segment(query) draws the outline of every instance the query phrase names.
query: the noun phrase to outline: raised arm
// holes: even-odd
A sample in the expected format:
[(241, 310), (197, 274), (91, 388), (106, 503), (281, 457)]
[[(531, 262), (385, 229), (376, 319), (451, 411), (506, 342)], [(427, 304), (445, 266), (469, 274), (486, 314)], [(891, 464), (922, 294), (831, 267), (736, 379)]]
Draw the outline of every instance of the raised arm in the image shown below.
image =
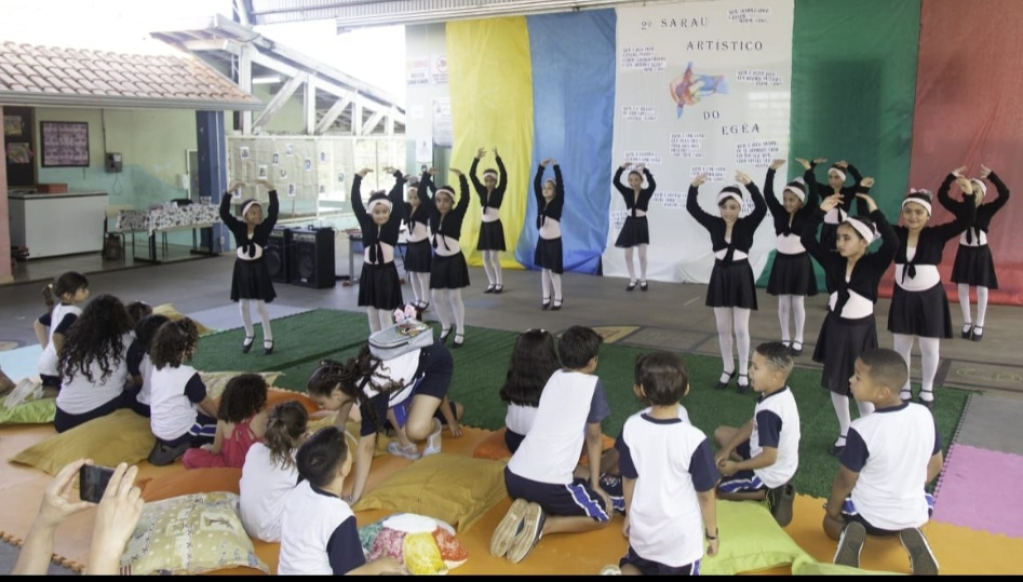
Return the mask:
[(477, 172), (481, 154), (482, 156), (483, 149), (481, 148), (479, 153), (473, 159), (470, 167), (469, 176), (474, 189), (478, 195), (482, 198), (486, 191), (485, 186), (481, 183), (477, 177)]
[(361, 182), (367, 170), (363, 170), (358, 173), (356, 173), (352, 181), (351, 196), (351, 206), (356, 217), (361, 223), (364, 218), (368, 217), (361, 194)]
[(543, 177), (545, 170), (545, 165), (541, 162), (538, 166), (536, 172), (533, 185), (534, 187), (534, 195), (538, 204), (538, 213), (544, 202), (542, 191)]
[(831, 254), (822, 247), (817, 237), (817, 232), (827, 212), (823, 205), (812, 212), (807, 219), (802, 233), (800, 239), (801, 244), (805, 247), (808, 253), (818, 261), (823, 267), (827, 267)]
[(613, 185), (626, 200), (627, 206), (631, 206), (631, 201), (630, 196), (632, 195), (632, 191), (621, 182), (621, 178), (625, 171), (626, 166), (622, 165), (618, 169), (613, 177)]
[[(420, 180), (419, 186), (417, 188), (417, 196), (422, 204), (429, 206), (432, 203), (431, 198), (436, 192), (436, 186), (433, 182), (431, 173), (428, 171), (424, 171)], [(430, 194), (426, 193), (429, 189)]]
[(740, 181), (743, 183), (750, 195), (754, 204), (754, 209), (745, 219), (751, 221), (754, 226), (754, 230), (760, 224), (765, 217), (767, 212), (767, 207), (764, 198), (756, 184), (743, 173)]
[(874, 258), (879, 264), (879, 268), (887, 268), (887, 266), (894, 258), (899, 246), (899, 239), (894, 229), (887, 220), (884, 214), (877, 208), (875, 204), (869, 204), (872, 209), (870, 215), (880, 233), (882, 242), (880, 247), (877, 252), (873, 253)]
[(946, 242), (959, 235), (965, 230), (975, 223), (977, 204), (964, 204), (959, 212), (953, 212), (954, 219), (934, 227), (939, 236), (942, 241)]
[(267, 216), (264, 222), (267, 226), (267, 228), (272, 230), (278, 220), (279, 212), (279, 198), (276, 190), (272, 188), (268, 189), (269, 202)]
[(952, 199), (949, 193), (952, 183), (958, 179), (955, 173), (949, 173), (939, 187), (937, 194), (937, 199), (942, 206), (954, 214), (958, 215), (962, 212), (963, 203)]
[[(784, 217), (787, 213), (781, 201), (776, 196), (774, 190), (774, 183), (776, 175), (776, 167), (773, 163), (768, 169), (765, 177), (764, 196), (767, 205), (771, 213), (775, 217)], [(775, 160), (776, 163), (782, 160)]]
[(651, 172), (647, 169), (649, 168), (643, 167), (643, 173), (645, 176), (648, 183), (648, 189), (649, 195), (652, 195), (656, 190), (656, 183)]
[(389, 193), (388, 197), (392, 204), (391, 216), (389, 222), (399, 224), (406, 218), (404, 198), (404, 187), (406, 183), (405, 178), (400, 170), (395, 169), (393, 173), (395, 180), (395, 184)]
[(459, 175), (460, 191), (460, 197), (457, 204), (454, 209), (460, 216), (464, 216), (468, 208), (469, 202), (469, 186), (468, 181), (465, 175), (460, 173)]
[(1010, 192), (1008, 188), (994, 172), (990, 172), (986, 178), (994, 184), (998, 193), (998, 197), (992, 202), (990, 204), (989, 208), (992, 213), (996, 212), (1006, 204), (1009, 198)]
[(563, 200), (565, 195), (563, 179), (559, 163), (554, 163), (553, 168), (555, 176), (555, 200)]
[(698, 202), (698, 189), (699, 185), (695, 181), (689, 188), (686, 205), (687, 210), (696, 221), (709, 231), (715, 223), (715, 217), (704, 211), (700, 206)]
[(496, 152), (496, 147), (495, 149), (495, 159), (498, 169), (499, 175), (499, 179), (496, 190), (503, 193), (507, 185), (507, 172), (502, 159)]
[(242, 184), (240, 183), (234, 183), (231, 188), (222, 195), (219, 211), (221, 221), (233, 231), (241, 225), (241, 221), (234, 217), (231, 211), (231, 201), (233, 197), (233, 191)]

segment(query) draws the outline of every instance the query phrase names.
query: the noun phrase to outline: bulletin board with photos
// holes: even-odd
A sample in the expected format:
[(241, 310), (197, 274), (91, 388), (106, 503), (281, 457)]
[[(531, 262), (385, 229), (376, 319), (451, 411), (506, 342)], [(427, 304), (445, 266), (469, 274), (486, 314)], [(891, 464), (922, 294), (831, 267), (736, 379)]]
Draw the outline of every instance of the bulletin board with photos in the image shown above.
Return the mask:
[(236, 180), (247, 183), (242, 192), (242, 198), (267, 199), (266, 190), (256, 185), (256, 180), (263, 177), (273, 184), (279, 195), (281, 216), (318, 216), (322, 201), (331, 201), (333, 209), (341, 202), (349, 213), (351, 177), (364, 167), (373, 170), (363, 181), (363, 192), (367, 193), (375, 189), (389, 189), (394, 183), (393, 177), (383, 171), (385, 167), (390, 166), (405, 170), (406, 156), (406, 137), (318, 137), (296, 136), (248, 136), (228, 138), (229, 183)]

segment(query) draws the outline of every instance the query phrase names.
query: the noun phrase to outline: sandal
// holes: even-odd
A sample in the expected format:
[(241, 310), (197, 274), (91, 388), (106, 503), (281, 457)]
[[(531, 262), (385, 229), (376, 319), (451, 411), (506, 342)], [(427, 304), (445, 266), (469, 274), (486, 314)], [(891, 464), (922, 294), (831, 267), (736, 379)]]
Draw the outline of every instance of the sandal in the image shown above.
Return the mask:
[(434, 431), (429, 436), (423, 451), (422, 456), (426, 456), (440, 453), (442, 449), (442, 441), (441, 437), (442, 425), (438, 419), (434, 418), (433, 421)]
[(407, 447), (403, 446), (399, 441), (393, 441), (387, 444), (387, 450), (389, 454), (405, 458), (411, 460), (418, 460), (421, 456), (416, 445), (412, 444)]

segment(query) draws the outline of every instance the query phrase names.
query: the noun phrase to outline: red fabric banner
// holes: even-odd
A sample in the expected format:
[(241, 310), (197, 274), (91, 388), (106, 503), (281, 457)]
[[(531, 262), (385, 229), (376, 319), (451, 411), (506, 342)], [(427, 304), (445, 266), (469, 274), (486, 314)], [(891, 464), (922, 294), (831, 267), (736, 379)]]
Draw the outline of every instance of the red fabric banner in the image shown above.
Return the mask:
[[(1023, 246), (1018, 228), (1023, 226), (1023, 75), (1023, 39), (1019, 26), (1023, 19), (1023, 2), (1015, 0), (923, 0), (922, 8), (909, 187), (928, 189), (935, 193), (945, 176), (956, 167), (966, 165), (968, 177), (978, 177), (981, 163), (992, 169), (1014, 194), (991, 222), (989, 243), (996, 267), (999, 289), (990, 293), (990, 303), (1023, 305)], [(959, 242), (957, 238), (948, 243), (940, 270), (952, 302), (957, 298), (955, 287), (949, 280)], [(940, 224), (953, 218), (935, 200), (931, 224)], [(883, 294), (891, 296), (894, 269), (890, 269), (881, 286)], [(997, 193), (989, 182), (985, 201), (992, 201)], [(953, 183), (951, 196), (960, 200), (959, 188)]]

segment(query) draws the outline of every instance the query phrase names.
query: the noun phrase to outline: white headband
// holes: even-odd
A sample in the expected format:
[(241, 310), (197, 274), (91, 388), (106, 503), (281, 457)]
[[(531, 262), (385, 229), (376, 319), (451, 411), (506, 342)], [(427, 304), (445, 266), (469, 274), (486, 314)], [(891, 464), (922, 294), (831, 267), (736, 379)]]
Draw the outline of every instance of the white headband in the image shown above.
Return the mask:
[(498, 180), (498, 173), (492, 170), (488, 170), (483, 173), (484, 180), (487, 176), (491, 176), (496, 180)]
[(932, 205), (930, 199), (930, 192), (926, 190), (911, 190), (909, 194), (902, 202), (901, 206), (903, 208), (910, 203), (915, 203), (925, 208), (928, 214), (932, 214)]
[(448, 195), (452, 199), (452, 203), (454, 201), (455, 197), (454, 191), (451, 189), (446, 187), (442, 187), (436, 191), (435, 196), (443, 193)]
[(242, 211), (242, 216), (244, 217), (252, 206), (261, 206), (259, 202), (255, 200), (251, 200), (251, 201), (244, 205)]
[(869, 225), (856, 217), (850, 216), (843, 224), (847, 224), (856, 230), (863, 239), (867, 241), (868, 244), (873, 242), (877, 237), (876, 231)]
[(831, 167), (828, 171), (829, 173), (834, 172), (841, 177), (844, 182), (846, 178), (846, 173), (840, 169), (835, 167)]
[(806, 196), (805, 191), (805, 184), (802, 178), (796, 178), (792, 183), (786, 186), (783, 192), (792, 192), (800, 201), (805, 203)]
[(979, 189), (982, 197), (986, 194), (986, 184), (982, 181), (978, 179), (974, 178), (969, 181), (974, 185), (975, 189)]
[(721, 191), (717, 198), (718, 205), (722, 204), (726, 200), (730, 198), (736, 200), (741, 207), (743, 204), (743, 196), (738, 190), (738, 186), (731, 186)]
[(369, 212), (372, 212), (373, 208), (378, 205), (386, 205), (389, 211), (393, 208), (392, 202), (388, 198), (384, 197), (378, 197), (374, 198), (372, 197), (381, 194), (385, 194), (385, 191), (378, 191), (371, 194), (371, 198), (367, 204), (367, 208)]

